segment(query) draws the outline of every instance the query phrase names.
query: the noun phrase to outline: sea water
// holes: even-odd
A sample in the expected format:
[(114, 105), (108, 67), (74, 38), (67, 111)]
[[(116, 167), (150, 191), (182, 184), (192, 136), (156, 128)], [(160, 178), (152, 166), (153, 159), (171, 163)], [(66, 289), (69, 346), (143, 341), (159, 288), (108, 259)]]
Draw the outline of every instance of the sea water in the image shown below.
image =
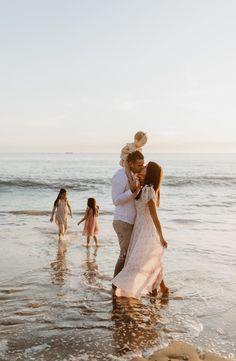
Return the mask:
[[(113, 154), (7, 154), (1, 153), (0, 158), (0, 323), (0, 360), (125, 360), (137, 355), (146, 355), (174, 340), (191, 342), (201, 348), (229, 356), (235, 355), (236, 339), (236, 154), (145, 154), (145, 161), (157, 161), (164, 169), (164, 177), (161, 192), (161, 206), (158, 212), (165, 237), (169, 243), (164, 258), (165, 280), (171, 291), (168, 298), (145, 297), (140, 301), (129, 299), (113, 299), (111, 289), (111, 281), (119, 250), (117, 238), (112, 227), (113, 204), (111, 198), (111, 177), (119, 167), (119, 158)], [(66, 188), (74, 217), (68, 220), (69, 226), (65, 241), (66, 252), (60, 253), (56, 225), (49, 222), (51, 210), (60, 188)], [(91, 247), (87, 250), (82, 232), (83, 225), (77, 226), (78, 219), (82, 219), (88, 197), (95, 197), (100, 207), (99, 224), (99, 237), (100, 247), (96, 249), (91, 239)]]

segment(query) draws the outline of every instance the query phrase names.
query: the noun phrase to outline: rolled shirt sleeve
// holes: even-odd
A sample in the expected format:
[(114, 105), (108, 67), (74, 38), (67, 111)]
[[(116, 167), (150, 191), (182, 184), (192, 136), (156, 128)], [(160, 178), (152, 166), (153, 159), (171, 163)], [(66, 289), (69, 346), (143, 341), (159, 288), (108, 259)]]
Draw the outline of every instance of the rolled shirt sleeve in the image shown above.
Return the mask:
[(112, 180), (112, 198), (114, 205), (118, 206), (116, 205), (124, 204), (131, 198), (133, 198), (133, 194), (131, 190), (130, 189), (126, 190), (127, 183), (126, 181), (122, 181), (121, 177), (114, 177)]
[(117, 220), (125, 222), (130, 224), (134, 224), (134, 222), (136, 215), (136, 211), (134, 199), (134, 195), (130, 189), (128, 179), (126, 174), (124, 168), (122, 168), (116, 172), (112, 179), (112, 200), (115, 207), (113, 220)]

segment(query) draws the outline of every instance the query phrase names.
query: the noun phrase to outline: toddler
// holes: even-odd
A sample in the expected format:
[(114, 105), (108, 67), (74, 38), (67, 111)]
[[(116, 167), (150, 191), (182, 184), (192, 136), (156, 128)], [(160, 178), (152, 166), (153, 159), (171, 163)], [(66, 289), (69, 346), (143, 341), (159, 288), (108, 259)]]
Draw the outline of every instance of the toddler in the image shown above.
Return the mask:
[(120, 165), (125, 168), (125, 171), (129, 181), (130, 185), (133, 185), (134, 181), (129, 167), (127, 162), (127, 158), (128, 154), (133, 152), (137, 150), (141, 152), (142, 152), (142, 148), (147, 142), (147, 134), (142, 131), (138, 131), (134, 136), (134, 142), (131, 143), (127, 143), (121, 150), (120, 159)]

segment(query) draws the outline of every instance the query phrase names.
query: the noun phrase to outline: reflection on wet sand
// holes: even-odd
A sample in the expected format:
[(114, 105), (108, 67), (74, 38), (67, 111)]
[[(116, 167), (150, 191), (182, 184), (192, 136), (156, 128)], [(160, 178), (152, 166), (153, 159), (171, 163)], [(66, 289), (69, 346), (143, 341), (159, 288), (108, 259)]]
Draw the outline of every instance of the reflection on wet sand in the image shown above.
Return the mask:
[(86, 260), (84, 264), (85, 270), (84, 275), (87, 281), (90, 285), (95, 284), (97, 276), (98, 268), (96, 261), (97, 252), (98, 248), (96, 247), (93, 252), (90, 248), (88, 248), (86, 250)]
[(152, 297), (144, 304), (137, 300), (132, 298), (118, 297), (114, 297), (113, 302), (112, 321), (114, 321), (113, 336), (114, 347), (116, 350), (118, 356), (130, 351), (135, 351), (144, 349), (158, 344), (158, 340), (160, 339), (160, 329), (163, 325), (160, 314), (160, 310), (168, 304), (168, 299), (162, 300), (158, 300)]
[(51, 271), (52, 283), (55, 284), (64, 285), (66, 277), (68, 270), (65, 255), (67, 250), (66, 246), (66, 242), (63, 240), (59, 240), (58, 243), (58, 248), (56, 258), (51, 264), (52, 272)]

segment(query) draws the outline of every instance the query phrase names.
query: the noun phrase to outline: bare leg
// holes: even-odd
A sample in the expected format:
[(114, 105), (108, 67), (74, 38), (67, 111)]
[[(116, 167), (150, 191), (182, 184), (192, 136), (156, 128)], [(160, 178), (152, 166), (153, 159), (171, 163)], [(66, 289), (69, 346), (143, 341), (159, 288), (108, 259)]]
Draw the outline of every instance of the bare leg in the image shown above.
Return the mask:
[[(160, 284), (160, 291), (161, 291), (163, 295), (167, 295), (169, 293), (169, 289), (165, 284), (163, 279)], [(157, 296), (157, 288), (154, 288), (150, 294), (152, 296)]]
[(165, 295), (169, 293), (169, 289), (165, 284), (163, 279), (160, 284), (160, 289), (164, 296)]
[(88, 237), (87, 235), (87, 240), (86, 247), (89, 247), (90, 239), (89, 235)]
[(61, 240), (63, 238), (64, 234), (64, 225), (61, 223), (59, 223), (58, 226), (58, 232), (59, 240)]
[(96, 236), (93, 236), (94, 242), (95, 242), (95, 246), (98, 247), (99, 245), (98, 241)]
[(155, 287), (154, 291), (153, 289), (151, 293), (150, 291), (150, 295), (153, 296), (157, 296), (157, 290)]

